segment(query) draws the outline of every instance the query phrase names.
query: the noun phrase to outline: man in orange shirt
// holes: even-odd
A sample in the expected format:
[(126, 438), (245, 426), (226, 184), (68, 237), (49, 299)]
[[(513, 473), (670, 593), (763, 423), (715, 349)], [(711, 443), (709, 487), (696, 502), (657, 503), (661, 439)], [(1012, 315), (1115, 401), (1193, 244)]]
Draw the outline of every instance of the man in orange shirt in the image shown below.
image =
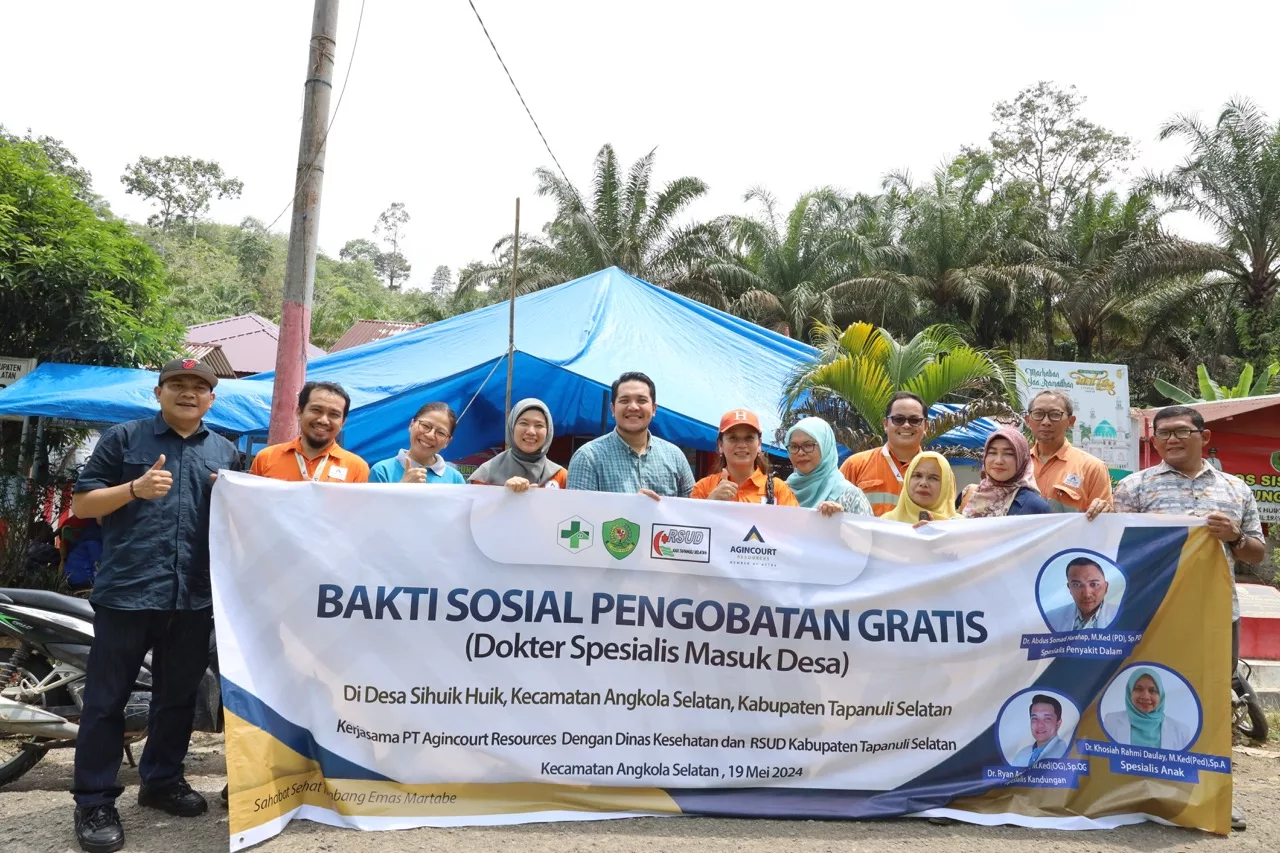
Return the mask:
[(1032, 464), (1038, 488), (1054, 512), (1084, 512), (1091, 519), (1111, 508), (1112, 490), (1108, 468), (1101, 460), (1071, 445), (1065, 434), (1076, 422), (1071, 399), (1061, 392), (1045, 390), (1034, 396), (1030, 402), (1026, 416), (1036, 441), (1031, 448)]
[(771, 475), (766, 457), (762, 450), (762, 434), (757, 415), (745, 409), (736, 409), (723, 415), (717, 445), (720, 455), (721, 470), (698, 481), (691, 491), (690, 498), (755, 503), (765, 503), (798, 507), (799, 503), (793, 491), (784, 481)]
[(369, 480), (369, 466), (361, 457), (341, 448), (336, 441), (349, 412), (350, 398), (340, 384), (329, 382), (306, 382), (299, 395), (298, 415), (300, 435), (292, 441), (266, 447), (256, 455), (250, 469), (253, 474), (279, 480), (292, 481), (363, 483)]
[(896, 508), (902, 489), (905, 471), (915, 456), (921, 452), (921, 443), (928, 425), (927, 408), (922, 399), (913, 393), (902, 391), (892, 396), (886, 409), (884, 424), (887, 439), (884, 446), (855, 454), (845, 461), (840, 470), (844, 477), (864, 492), (876, 516), (881, 516)]

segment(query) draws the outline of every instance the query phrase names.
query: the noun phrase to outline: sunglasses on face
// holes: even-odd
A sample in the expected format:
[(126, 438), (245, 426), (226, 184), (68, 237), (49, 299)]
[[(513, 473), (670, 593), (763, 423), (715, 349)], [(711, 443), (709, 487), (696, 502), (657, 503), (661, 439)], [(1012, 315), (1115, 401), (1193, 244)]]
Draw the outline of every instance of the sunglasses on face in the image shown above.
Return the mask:
[(887, 418), (893, 425), (898, 426), (909, 425), (915, 427), (925, 423), (926, 418), (919, 416), (892, 415)]

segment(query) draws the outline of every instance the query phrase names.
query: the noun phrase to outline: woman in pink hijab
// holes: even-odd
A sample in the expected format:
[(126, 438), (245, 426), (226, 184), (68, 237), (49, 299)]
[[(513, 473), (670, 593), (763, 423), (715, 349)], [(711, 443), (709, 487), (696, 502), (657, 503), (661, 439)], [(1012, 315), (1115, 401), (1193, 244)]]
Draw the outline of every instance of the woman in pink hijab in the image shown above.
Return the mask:
[(961, 500), (962, 515), (967, 518), (1046, 514), (1052, 512), (1048, 502), (1040, 495), (1030, 463), (1030, 448), (1020, 430), (1006, 426), (992, 433), (985, 442), (982, 471), (983, 477), (979, 484), (966, 489)]

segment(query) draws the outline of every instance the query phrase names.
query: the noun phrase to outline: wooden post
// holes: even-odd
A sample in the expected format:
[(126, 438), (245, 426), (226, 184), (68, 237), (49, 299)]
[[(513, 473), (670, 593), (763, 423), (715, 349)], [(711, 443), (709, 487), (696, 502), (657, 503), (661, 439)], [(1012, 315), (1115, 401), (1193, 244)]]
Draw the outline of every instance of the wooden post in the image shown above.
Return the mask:
[(339, 0), (315, 0), (304, 88), (304, 106), (285, 276), (268, 439), (271, 444), (286, 442), (297, 436), (296, 408), (298, 395), (305, 381), (325, 150), (335, 53)]
[(513, 261), (510, 286), (509, 307), (509, 343), (507, 355), (507, 371), (504, 416), (504, 436), (506, 433), (506, 425), (509, 421), (512, 403), (513, 369), (515, 322), (515, 305), (517, 286), (520, 230), (520, 199), (517, 197), (515, 207), (515, 228), (513, 242)]

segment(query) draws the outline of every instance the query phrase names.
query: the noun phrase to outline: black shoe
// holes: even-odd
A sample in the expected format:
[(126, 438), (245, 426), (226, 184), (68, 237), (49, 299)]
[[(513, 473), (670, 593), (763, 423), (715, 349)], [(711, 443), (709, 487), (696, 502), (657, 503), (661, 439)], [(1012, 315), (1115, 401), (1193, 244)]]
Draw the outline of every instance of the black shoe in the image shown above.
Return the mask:
[(229, 802), (229, 785), (224, 785), (224, 788), (222, 789), (221, 796), (222, 801), (226, 806)]
[(113, 805), (106, 804), (97, 806), (77, 807), (75, 811), (75, 828), (80, 847), (88, 853), (113, 853), (122, 849), (125, 843), (123, 828), (117, 811)]
[(159, 809), (174, 816), (189, 817), (197, 816), (206, 812), (208, 807), (205, 798), (193, 790), (184, 778), (179, 777), (176, 781), (162, 787), (149, 787), (145, 785), (139, 790), (138, 805)]
[(1244, 816), (1233, 808), (1231, 814), (1231, 829), (1234, 831), (1245, 831), (1247, 827), (1247, 824)]

